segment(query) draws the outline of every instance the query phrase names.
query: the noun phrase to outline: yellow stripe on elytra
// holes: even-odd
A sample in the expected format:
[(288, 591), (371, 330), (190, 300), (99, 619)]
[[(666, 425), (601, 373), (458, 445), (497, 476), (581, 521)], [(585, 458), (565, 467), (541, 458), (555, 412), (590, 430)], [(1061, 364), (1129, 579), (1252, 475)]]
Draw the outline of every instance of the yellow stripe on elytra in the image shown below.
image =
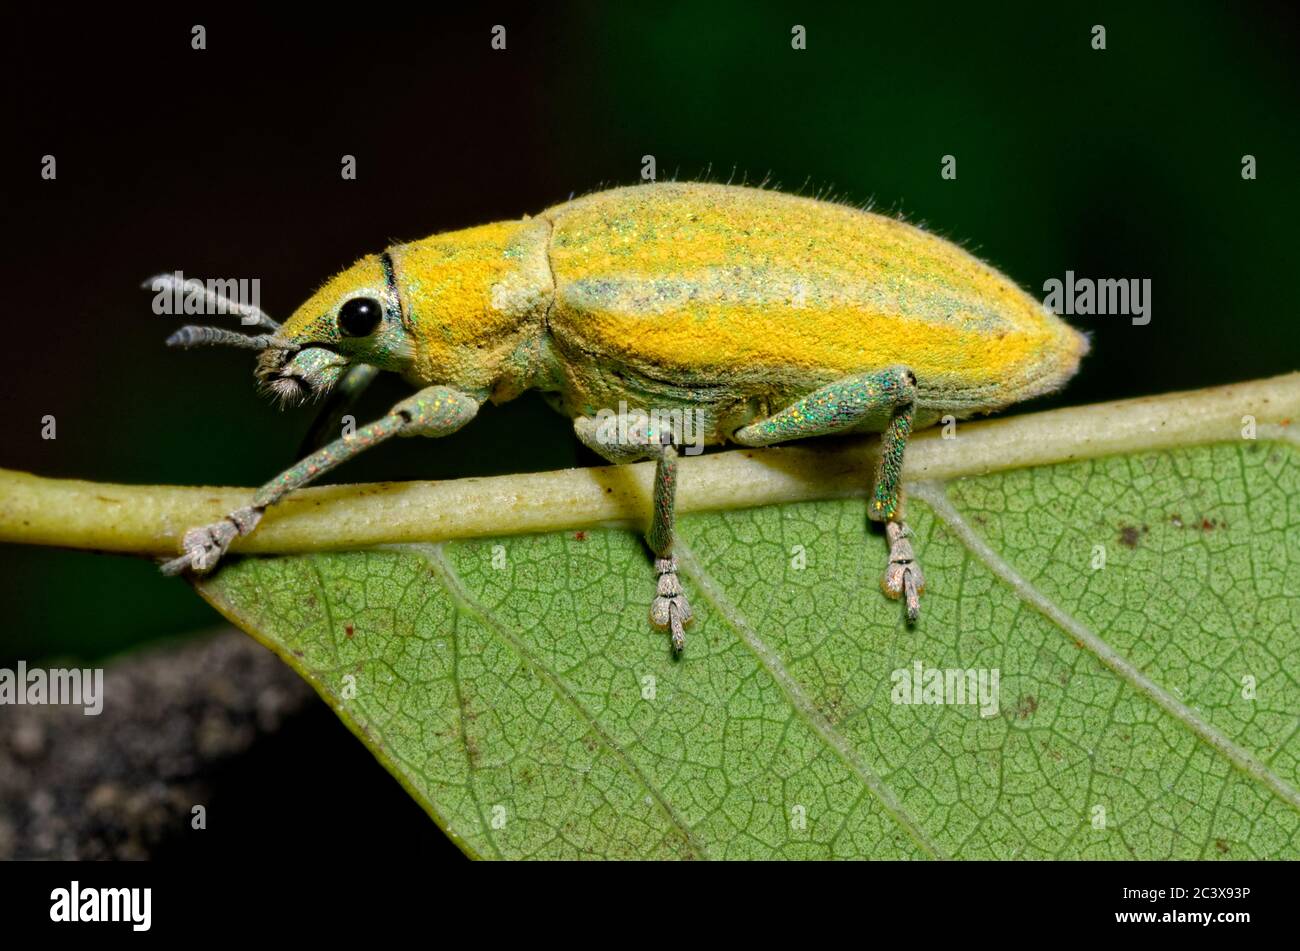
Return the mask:
[(666, 368), (725, 371), (761, 366), (841, 373), (903, 362), (921, 374), (957, 375), (973, 386), (1047, 369), (1063, 358), (1076, 359), (1081, 345), (1077, 335), (999, 273), (949, 242), (898, 221), (843, 206), (771, 192), (715, 186), (664, 184), (606, 191), (547, 211), (555, 226), (550, 255), (559, 295), (553, 325), (595, 350), (636, 356)]
[(1012, 331), (998, 336), (956, 326), (941, 327), (924, 320), (892, 314), (803, 309), (774, 314), (770, 308), (747, 308), (725, 303), (657, 313), (586, 309), (572, 334), (593, 349), (652, 362), (660, 367), (700, 371), (765, 367), (849, 373), (892, 364), (908, 364), (918, 375), (961, 373), (974, 383), (996, 380), (1023, 366), (1050, 343), (1050, 337)]

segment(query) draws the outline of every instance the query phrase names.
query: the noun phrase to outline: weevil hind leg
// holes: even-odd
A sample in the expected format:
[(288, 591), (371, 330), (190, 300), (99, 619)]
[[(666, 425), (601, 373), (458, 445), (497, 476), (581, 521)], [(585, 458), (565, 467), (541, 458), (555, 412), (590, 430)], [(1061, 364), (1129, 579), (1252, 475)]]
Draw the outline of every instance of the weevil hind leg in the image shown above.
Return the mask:
[(915, 381), (912, 377), (912, 399), (895, 406), (889, 422), (881, 436), (880, 455), (875, 487), (868, 509), (869, 519), (885, 522), (886, 536), (889, 543), (888, 563), (881, 581), (882, 590), (889, 597), (903, 600), (907, 621), (913, 625), (919, 619), (920, 597), (924, 590), (924, 577), (911, 543), (912, 533), (902, 518), (901, 476), (907, 440), (911, 434), (914, 416)]
[(653, 457), (656, 461), (653, 495), (653, 510), (646, 540), (654, 556), (654, 571), (657, 578), (655, 596), (651, 604), (650, 619), (655, 626), (668, 631), (674, 653), (680, 655), (685, 648), (685, 629), (693, 615), (677, 574), (677, 560), (672, 551), (675, 531), (675, 497), (678, 454), (672, 443), (672, 433), (658, 433), (648, 425), (642, 428), (630, 427), (627, 441), (619, 442), (605, 439), (597, 421), (589, 417), (579, 417), (574, 420), (575, 432), (582, 443), (610, 462), (625, 463)]
[(889, 547), (889, 558), (881, 587), (890, 598), (903, 598), (909, 623), (919, 617), (919, 600), (924, 588), (923, 576), (910, 541), (911, 533), (901, 519), (901, 476), (905, 447), (913, 426), (917, 385), (915, 376), (908, 367), (897, 366), (875, 373), (847, 377), (821, 388), (771, 416), (742, 428), (731, 437), (740, 445), (759, 446), (792, 440), (852, 431), (877, 420), (887, 420), (883, 428), (875, 487), (868, 505), (868, 518), (885, 523)]

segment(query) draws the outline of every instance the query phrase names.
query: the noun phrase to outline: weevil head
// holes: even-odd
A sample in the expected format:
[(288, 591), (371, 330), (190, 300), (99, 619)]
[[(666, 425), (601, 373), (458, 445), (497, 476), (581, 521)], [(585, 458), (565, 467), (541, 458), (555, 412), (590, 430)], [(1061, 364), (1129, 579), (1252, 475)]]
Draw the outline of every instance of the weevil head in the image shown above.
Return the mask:
[(368, 255), (327, 282), (293, 313), (274, 336), (281, 346), (264, 350), (258, 362), (257, 375), (265, 390), (285, 404), (297, 404), (326, 394), (353, 364), (368, 364), (384, 370), (403, 372), (410, 366), (414, 352), (403, 318), (390, 258), (386, 255)]
[(443, 234), (366, 257), (330, 280), (294, 313), (275, 335), (281, 348), (264, 351), (257, 372), (265, 387), (286, 402), (298, 402), (321, 394), (337, 383), (350, 365), (362, 363), (398, 373), (417, 386), (448, 385), (466, 393), (506, 400), (534, 383), (539, 363), (536, 353), (553, 287), (546, 251), (551, 226), (540, 219), (482, 226)]
[(504, 401), (536, 383), (541, 361), (538, 356), (547, 311), (553, 299), (553, 284), (547, 252), (551, 228), (545, 219), (529, 219), (486, 225), (438, 235), (390, 249), (395, 281), (413, 349), (413, 359), (404, 376), (415, 385), (449, 385), (462, 392)]

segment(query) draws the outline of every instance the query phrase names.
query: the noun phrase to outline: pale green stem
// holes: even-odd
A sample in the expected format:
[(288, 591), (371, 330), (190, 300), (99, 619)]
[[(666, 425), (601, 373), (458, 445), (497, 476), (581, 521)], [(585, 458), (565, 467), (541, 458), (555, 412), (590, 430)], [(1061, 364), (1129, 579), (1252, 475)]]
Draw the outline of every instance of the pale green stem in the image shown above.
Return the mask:
[[(617, 525), (645, 528), (649, 516), (654, 462), (633, 465), (449, 481), (332, 486), (300, 490), (270, 510), (253, 535), (236, 540), (233, 551), (284, 553)], [(954, 438), (943, 438), (942, 426), (911, 436), (902, 478), (907, 482), (944, 480), (1002, 470), (1189, 445), (1240, 440), (1251, 416), (1259, 438), (1300, 442), (1300, 373), (1248, 383), (957, 425)], [(156, 555), (175, 555), (180, 535), (190, 527), (214, 522), (251, 499), (252, 489), (131, 486), (51, 479), (0, 469), (0, 541)], [(875, 469), (878, 438), (732, 451), (680, 459), (677, 513), (867, 495)]]

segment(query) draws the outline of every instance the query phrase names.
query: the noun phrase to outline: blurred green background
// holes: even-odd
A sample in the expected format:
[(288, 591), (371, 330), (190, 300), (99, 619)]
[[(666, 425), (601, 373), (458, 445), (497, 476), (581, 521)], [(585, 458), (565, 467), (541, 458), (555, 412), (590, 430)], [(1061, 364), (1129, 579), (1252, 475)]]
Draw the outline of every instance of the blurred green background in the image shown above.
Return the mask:
[[(181, 319), (155, 316), (139, 281), (159, 271), (262, 280), (262, 306), (283, 318), (330, 273), (391, 241), (536, 212), (575, 193), (636, 181), (644, 155), (655, 155), (660, 177), (764, 180), (903, 213), (964, 244), (1038, 295), (1044, 280), (1065, 275), (1152, 279), (1153, 321), (1143, 328), (1117, 317), (1073, 319), (1094, 334), (1094, 351), (1069, 389), (1034, 407), (1081, 403), (1270, 376), (1300, 367), (1291, 234), (1300, 213), (1296, 10), (1285, 4), (1247, 7), (1200, 3), (1067, 6), (1020, 3), (974, 9), (860, 4), (538, 5), (408, 21), (397, 7), (345, 8), (309, 18), (173, 12), (133, 15), (6, 14), (6, 368), (0, 465), (47, 475), (122, 482), (257, 485), (291, 461), (311, 411), (281, 415), (253, 391), (250, 355), (233, 351), (167, 352), (161, 343)], [(144, 560), (4, 545), (0, 597), (6, 608), (0, 659), (101, 658), (137, 644), (212, 624), (217, 616), (180, 581), (164, 579)], [(491, 410), (453, 439), (389, 444), (337, 472), (336, 480), (425, 479), (563, 467), (579, 461), (568, 424), (531, 397)], [(395, 382), (376, 387), (358, 416), (378, 414), (404, 391)], [(357, 155), (359, 180), (340, 180), (342, 154)], [(57, 156), (58, 180), (39, 180), (40, 156)], [(207, 26), (207, 50), (190, 49), (191, 24)], [(1258, 181), (1241, 180), (1241, 157), (1258, 157)], [(507, 27), (507, 50), (489, 49), (491, 26)], [(939, 178), (943, 154), (957, 157), (957, 181)], [(43, 415), (57, 417), (57, 440), (39, 438)], [(807, 27), (807, 50), (791, 49), (792, 25)], [(1092, 25), (1106, 26), (1106, 51), (1090, 48)]]

